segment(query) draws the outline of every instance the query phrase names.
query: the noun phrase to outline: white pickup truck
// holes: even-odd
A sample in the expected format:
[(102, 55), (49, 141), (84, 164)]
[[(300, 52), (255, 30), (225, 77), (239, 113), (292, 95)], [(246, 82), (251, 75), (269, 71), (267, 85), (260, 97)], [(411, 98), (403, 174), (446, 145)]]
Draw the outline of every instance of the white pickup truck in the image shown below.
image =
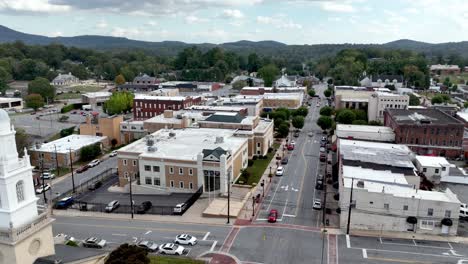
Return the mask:
[(460, 209), (459, 218), (468, 218), (468, 205), (464, 203), (461, 203), (460, 205)]

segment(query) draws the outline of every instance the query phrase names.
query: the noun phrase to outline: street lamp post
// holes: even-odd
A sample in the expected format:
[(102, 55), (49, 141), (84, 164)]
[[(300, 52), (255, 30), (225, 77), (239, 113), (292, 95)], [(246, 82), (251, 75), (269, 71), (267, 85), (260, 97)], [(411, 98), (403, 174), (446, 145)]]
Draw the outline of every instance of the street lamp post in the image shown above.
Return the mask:
[(46, 191), (44, 190), (45, 188), (45, 179), (43, 173), (44, 175), (44, 162), (43, 158), (40, 159), (41, 167), (41, 176), (40, 176), (42, 179), (42, 190), (44, 202), (44, 205), (48, 204), (47, 203)]
[(54, 143), (55, 157), (56, 165), (56, 169), (57, 177), (60, 177), (60, 171), (58, 161), (58, 157), (56, 145)]
[(264, 189), (265, 184), (265, 180), (263, 178), (261, 183), (262, 189), (262, 197), (264, 197), (264, 191), (265, 187)]
[(75, 193), (75, 184), (74, 177), (73, 162), (71, 148), (69, 148), (69, 152), (70, 166), (71, 173), (72, 179), (72, 189), (74, 195)]
[(255, 196), (252, 196), (252, 217), (254, 217), (255, 207)]
[(134, 217), (134, 208), (133, 201), (132, 184), (132, 176), (130, 173), (129, 178), (130, 178), (129, 183), (130, 199), (131, 215), (132, 220)]

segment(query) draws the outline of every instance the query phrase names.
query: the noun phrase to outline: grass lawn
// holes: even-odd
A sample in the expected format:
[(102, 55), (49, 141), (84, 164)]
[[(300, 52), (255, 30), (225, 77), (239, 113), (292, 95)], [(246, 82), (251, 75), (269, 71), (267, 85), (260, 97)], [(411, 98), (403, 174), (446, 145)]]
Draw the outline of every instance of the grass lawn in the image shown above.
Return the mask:
[(276, 150), (280, 145), (276, 143), (273, 146), (274, 150), (270, 153), (267, 154), (267, 159), (259, 159), (252, 161), (254, 162), (252, 166), (248, 167), (247, 166), (247, 171), (250, 175), (247, 181), (241, 176), (238, 180), (237, 182), (238, 184), (240, 180), (244, 182), (243, 184), (251, 185), (254, 183), (258, 183), (264, 172), (267, 168), (270, 162), (274, 156), (276, 152)]
[(59, 100), (76, 99), (81, 98), (81, 94), (77, 93), (64, 93), (57, 95), (55, 99), (58, 100)]
[(468, 73), (462, 73), (459, 75), (441, 75), (439, 78), (440, 82), (442, 82), (443, 83), (446, 77), (450, 78), (450, 81), (454, 84), (460, 84), (461, 80), (465, 80), (464, 81), (465, 84), (467, 80), (468, 82)]
[(202, 264), (206, 263), (204, 261), (196, 260), (188, 258), (175, 257), (167, 256), (150, 256), (151, 264)]
[(68, 91), (80, 91), (81, 93), (88, 92), (96, 92), (100, 91), (104, 89), (105, 88), (101, 86), (83, 85), (78, 85), (76, 86), (72, 86), (67, 88)]

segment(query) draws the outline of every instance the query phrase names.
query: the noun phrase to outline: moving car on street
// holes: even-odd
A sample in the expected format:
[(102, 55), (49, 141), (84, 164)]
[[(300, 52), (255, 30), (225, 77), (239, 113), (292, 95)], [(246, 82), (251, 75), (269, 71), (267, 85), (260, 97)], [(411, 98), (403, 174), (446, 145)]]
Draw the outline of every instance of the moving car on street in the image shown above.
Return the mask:
[(92, 161), (87, 165), (91, 168), (94, 167), (98, 165), (99, 165), (100, 161), (99, 159), (96, 159)]
[(144, 240), (137, 243), (137, 246), (146, 250), (149, 252), (156, 252), (158, 249), (158, 245), (152, 241)]
[(287, 156), (283, 158), (281, 162), (282, 165), (284, 165), (288, 164), (288, 160), (289, 160)]
[(108, 155), (111, 157), (117, 156), (117, 151), (113, 150), (115, 151), (113, 151)]
[(181, 234), (175, 237), (174, 243), (179, 244), (186, 245), (190, 245), (192, 246), (196, 244), (197, 242), (197, 238), (193, 236), (186, 234)]
[(66, 209), (71, 206), (74, 202), (74, 198), (70, 196), (71, 197), (66, 197), (60, 200), (55, 204), (55, 208), (58, 209)]
[(46, 183), (48, 184), (41, 185), (35, 190), (36, 194), (42, 194), (42, 193), (47, 191), (51, 188), (50, 184)]
[(268, 217), (268, 222), (273, 223), (275, 223), (277, 220), (278, 215), (278, 211), (274, 209), (271, 209), (269, 214)]
[(81, 173), (89, 169), (90, 168), (89, 165), (84, 165), (82, 166), (76, 170), (77, 173)]
[(187, 251), (183, 246), (182, 246), (171, 243), (164, 243), (166, 244), (162, 244), (159, 248), (159, 252), (162, 254), (175, 255), (182, 255), (188, 252)]
[(105, 247), (106, 243), (106, 240), (101, 239), (94, 237), (90, 237), (88, 238), (82, 242), (83, 246), (83, 247), (90, 248), (97, 248), (101, 249), (101, 248)]
[(54, 174), (50, 172), (43, 172), (41, 176), (41, 179), (53, 179), (55, 178), (55, 174)]
[(277, 168), (276, 172), (276, 176), (283, 176), (284, 172), (284, 168), (281, 166)]

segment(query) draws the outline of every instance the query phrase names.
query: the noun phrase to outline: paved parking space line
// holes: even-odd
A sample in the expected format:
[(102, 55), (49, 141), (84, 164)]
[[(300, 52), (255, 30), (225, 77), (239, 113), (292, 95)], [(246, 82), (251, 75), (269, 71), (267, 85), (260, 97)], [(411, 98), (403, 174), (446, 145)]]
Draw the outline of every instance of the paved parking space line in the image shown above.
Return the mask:
[(408, 263), (414, 264), (412, 263), (419, 264), (431, 264), (434, 262), (420, 261), (410, 260), (400, 259), (390, 258), (372, 257), (367, 258), (370, 260), (375, 260), (381, 262), (383, 261), (388, 262)]
[(188, 256), (190, 254), (191, 250), (191, 248), (185, 248), (188, 250), (186, 254), (184, 255)]
[(391, 242), (383, 242), (381, 238), (380, 240), (382, 245), (398, 245), (402, 246), (417, 247), (427, 248), (442, 249), (453, 249), (453, 247), (447, 242), (449, 246), (447, 247), (432, 246), (424, 245), (418, 245), (416, 241), (413, 238), (412, 242), (414, 243), (410, 244), (401, 243)]
[(347, 248), (350, 248), (351, 246), (350, 241), (350, 237), (347, 233), (346, 238), (346, 242)]
[[(464, 257), (462, 255), (458, 256), (454, 255), (446, 255), (442, 254), (438, 255), (436, 254), (422, 253), (405, 251), (395, 250), (376, 249), (370, 248), (366, 248), (367, 251), (375, 251), (380, 252), (397, 253), (404, 254), (417, 255), (435, 257), (440, 257), (453, 258), (460, 259)], [(353, 247), (353, 249), (360, 249), (362, 250), (363, 248)]]
[(415, 240), (413, 238), (412, 240), (415, 246), (417, 246), (417, 244)]
[(210, 234), (210, 232), (207, 232), (203, 238), (202, 240), (206, 240), (207, 238)]
[(218, 241), (214, 241), (210, 249), (210, 251), (214, 251), (214, 249)]
[(287, 214), (283, 214), (283, 217), (296, 217), (296, 215)]
[(362, 254), (364, 259), (367, 259), (368, 258), (367, 254), (367, 250), (366, 249), (362, 249)]

